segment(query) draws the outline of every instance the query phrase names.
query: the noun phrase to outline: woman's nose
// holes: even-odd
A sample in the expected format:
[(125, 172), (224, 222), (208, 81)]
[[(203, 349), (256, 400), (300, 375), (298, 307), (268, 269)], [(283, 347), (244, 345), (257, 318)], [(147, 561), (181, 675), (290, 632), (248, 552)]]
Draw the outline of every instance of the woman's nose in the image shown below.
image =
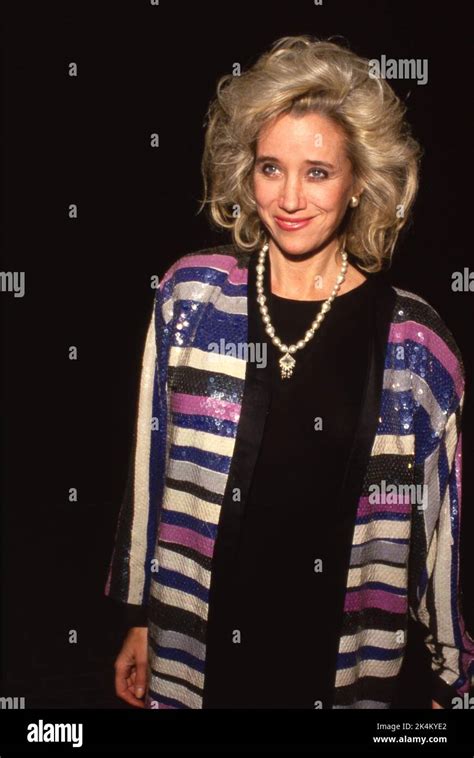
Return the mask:
[(302, 188), (300, 180), (296, 178), (288, 178), (285, 182), (280, 196), (279, 203), (281, 207), (289, 211), (293, 211), (305, 206), (304, 194)]

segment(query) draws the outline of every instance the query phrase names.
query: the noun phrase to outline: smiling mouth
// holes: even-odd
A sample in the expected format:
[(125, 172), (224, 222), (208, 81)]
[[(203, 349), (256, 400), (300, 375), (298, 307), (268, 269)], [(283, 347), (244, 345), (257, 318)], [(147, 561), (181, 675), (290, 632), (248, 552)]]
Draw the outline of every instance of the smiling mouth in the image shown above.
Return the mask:
[(281, 229), (288, 231), (301, 229), (307, 226), (313, 218), (313, 217), (302, 219), (293, 219), (289, 220), (278, 217), (274, 217), (277, 224)]
[(312, 217), (296, 219), (289, 219), (281, 217), (275, 217), (275, 219), (280, 221), (284, 223), (293, 224), (297, 224), (311, 220)]

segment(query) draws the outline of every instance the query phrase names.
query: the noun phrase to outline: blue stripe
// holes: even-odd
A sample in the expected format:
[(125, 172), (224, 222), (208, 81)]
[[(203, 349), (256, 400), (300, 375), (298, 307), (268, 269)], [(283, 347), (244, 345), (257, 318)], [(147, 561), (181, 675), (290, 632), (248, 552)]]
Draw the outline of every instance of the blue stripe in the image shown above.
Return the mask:
[(152, 579), (157, 582), (162, 586), (164, 586), (182, 591), (207, 603), (208, 604), (209, 590), (196, 581), (179, 572), (173, 571), (165, 568), (160, 564), (156, 575), (152, 575)]
[(397, 649), (393, 649), (371, 646), (363, 646), (355, 651), (347, 653), (338, 654), (337, 665), (337, 671), (347, 669), (357, 665), (360, 660), (377, 660), (384, 661), (395, 660), (403, 656), (404, 648)]
[(209, 416), (203, 415), (173, 412), (173, 417), (174, 425), (183, 428), (195, 429), (220, 436), (230, 438), (235, 438), (237, 430), (237, 423), (230, 420), (225, 420)]
[(227, 473), (230, 466), (231, 458), (226, 456), (200, 449), (195, 447), (172, 444), (170, 447), (170, 458), (177, 461), (181, 460), (193, 463), (203, 468), (207, 468), (220, 473)]
[(392, 521), (406, 521), (411, 520), (411, 513), (401, 514), (396, 514), (390, 511), (377, 511), (373, 513), (366, 516), (356, 518), (356, 525), (365, 524), (375, 520), (380, 519)]
[[(192, 347), (209, 353), (212, 346), (212, 352), (226, 354), (226, 345), (235, 346), (235, 357), (240, 357), (237, 347), (239, 343), (246, 344), (248, 339), (248, 317), (244, 314), (236, 314), (216, 309), (213, 303), (202, 304), (194, 311), (190, 311), (187, 320), (190, 325), (181, 329), (174, 329), (171, 337), (173, 345), (180, 347)], [(223, 319), (225, 319), (225, 333), (231, 337), (228, 341), (224, 340), (224, 350), (213, 346), (220, 345), (220, 336), (217, 340), (215, 335), (223, 335), (224, 331)], [(199, 321), (199, 329), (192, 327)], [(181, 308), (183, 303), (190, 301), (179, 301)], [(222, 376), (227, 377), (226, 372), (221, 372)], [(205, 308), (205, 314), (200, 313)], [(245, 352), (241, 359), (245, 359)]]
[[(413, 405), (413, 399), (411, 393), (407, 391), (395, 391), (391, 389), (383, 388), (381, 396), (380, 411), (379, 415), (382, 419), (378, 421), (377, 436), (386, 434), (400, 436), (407, 436), (414, 433), (412, 422), (413, 414), (411, 409)], [(394, 412), (394, 408), (398, 406), (406, 409), (405, 413)]]
[(153, 645), (156, 653), (162, 658), (167, 660), (180, 662), (204, 674), (205, 665), (205, 661), (200, 659), (186, 651), (179, 648), (170, 647), (166, 647), (161, 644)]
[(416, 374), (428, 384), (433, 395), (436, 399), (442, 411), (450, 411), (457, 403), (459, 399), (455, 393), (455, 387), (453, 379), (450, 373), (428, 348), (410, 340), (406, 340), (406, 344), (409, 351), (410, 359), (410, 371)]
[(378, 589), (386, 591), (397, 595), (401, 597), (407, 597), (407, 589), (405, 588), (400, 589), (400, 588), (381, 582), (373, 581), (369, 581), (364, 583), (359, 584), (355, 587), (348, 588), (348, 591), (353, 593), (362, 589)]
[(240, 284), (229, 282), (230, 269), (234, 268), (234, 261), (229, 262), (228, 270), (215, 268), (214, 269), (212, 256), (208, 256), (209, 260), (209, 266), (187, 266), (176, 269), (173, 275), (175, 286), (179, 283), (192, 282), (199, 282), (202, 284), (221, 289), (224, 294), (228, 296), (236, 296), (245, 297), (247, 293), (247, 285), (244, 283)]

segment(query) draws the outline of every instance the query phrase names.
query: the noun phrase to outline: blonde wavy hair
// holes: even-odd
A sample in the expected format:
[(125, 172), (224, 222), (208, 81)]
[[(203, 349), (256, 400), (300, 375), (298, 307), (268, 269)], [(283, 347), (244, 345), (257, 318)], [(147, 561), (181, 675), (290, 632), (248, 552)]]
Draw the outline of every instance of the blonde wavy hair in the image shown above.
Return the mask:
[(405, 117), (406, 107), (386, 81), (369, 75), (369, 62), (340, 44), (306, 35), (281, 37), (247, 70), (240, 75), (226, 74), (218, 80), (216, 94), (209, 104), (203, 124), (206, 128), (201, 168), (205, 191), (198, 213), (207, 205), (212, 226), (231, 230), (234, 243), (239, 249), (250, 250), (262, 244), (268, 236), (257, 211), (253, 190), (253, 172), (258, 135), (264, 125), (279, 115), (289, 113), (298, 117), (314, 111), (331, 119), (345, 132), (347, 155), (352, 165), (353, 176), (363, 190), (358, 207), (349, 209), (338, 233), (343, 247), (354, 255), (362, 269), (370, 273), (378, 271), (390, 263), (399, 232), (409, 219), (418, 188), (420, 159), (423, 151), (412, 135)]

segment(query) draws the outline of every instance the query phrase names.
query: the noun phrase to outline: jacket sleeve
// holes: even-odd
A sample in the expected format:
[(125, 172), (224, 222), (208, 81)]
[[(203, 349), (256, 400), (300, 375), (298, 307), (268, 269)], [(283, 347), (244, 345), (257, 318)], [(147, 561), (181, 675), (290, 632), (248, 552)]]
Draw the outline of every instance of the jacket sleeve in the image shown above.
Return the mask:
[(160, 369), (157, 351), (162, 327), (161, 320), (161, 292), (157, 289), (146, 335), (142, 358), (138, 397), (136, 404), (135, 421), (127, 481), (120, 508), (115, 534), (114, 546), (105, 586), (105, 595), (120, 603), (126, 623), (131, 626), (147, 626), (147, 609), (161, 493), (166, 426), (164, 389), (160, 386)]
[(437, 408), (438, 414), (433, 414), (428, 424), (429, 432), (420, 446), (426, 449), (419, 467), (426, 496), (426, 501), (416, 523), (415, 548), (421, 559), (415, 587), (410, 606), (410, 613), (424, 628), (424, 642), (431, 656), (432, 698), (445, 708), (455, 708), (455, 698), (462, 698), (469, 689), (474, 670), (474, 641), (466, 630), (463, 615), (463, 598), (460, 581), (461, 486), (462, 470), (462, 438), (461, 423), (465, 392), (464, 366), (457, 348), (454, 352), (444, 351), (445, 368), (432, 359), (428, 363), (427, 373), (429, 392)]

